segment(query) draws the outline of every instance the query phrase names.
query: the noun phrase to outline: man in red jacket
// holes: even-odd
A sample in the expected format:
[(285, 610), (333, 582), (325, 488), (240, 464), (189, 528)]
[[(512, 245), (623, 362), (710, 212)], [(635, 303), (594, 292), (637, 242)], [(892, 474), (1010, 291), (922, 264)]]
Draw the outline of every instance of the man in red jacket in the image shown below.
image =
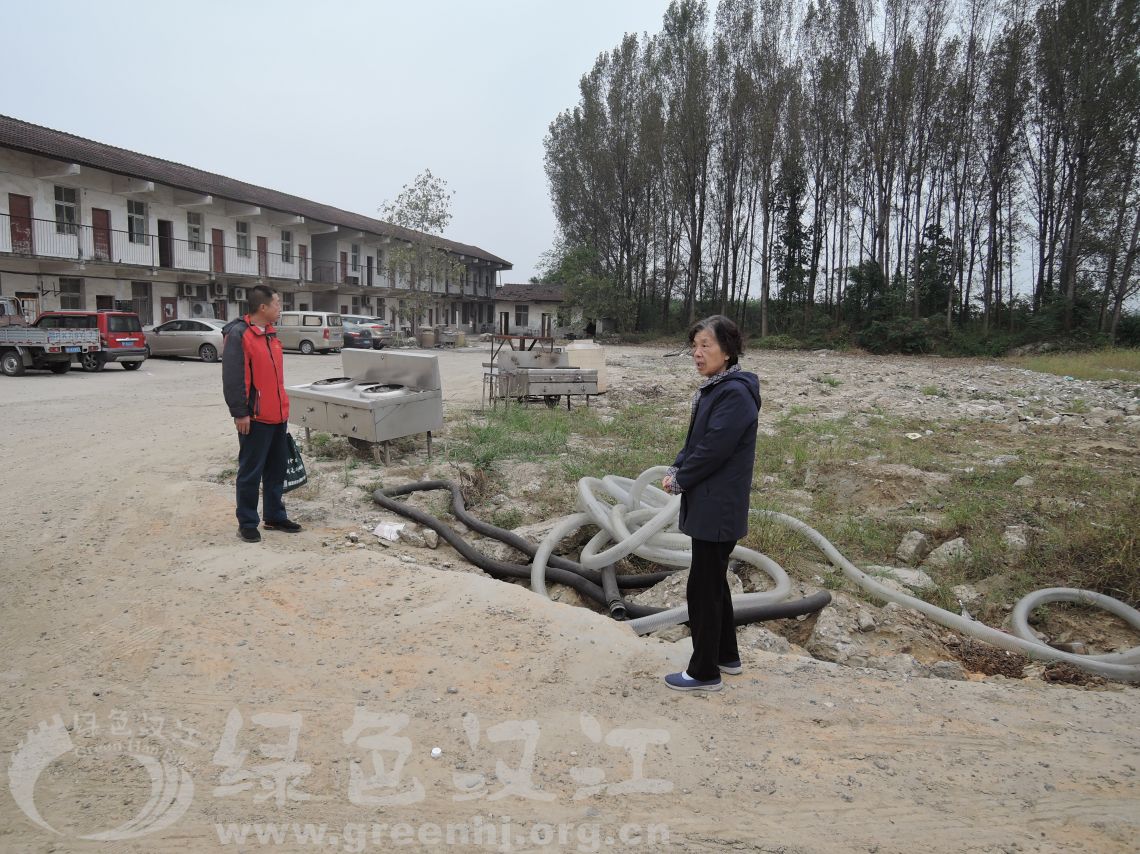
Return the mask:
[(274, 326), (281, 314), (280, 294), (270, 286), (258, 285), (249, 290), (250, 314), (225, 326), (222, 365), (224, 396), (239, 436), (239, 455), (236, 488), (237, 515), (240, 538), (247, 542), (259, 542), (258, 491), (263, 488), (264, 529), (294, 533), (302, 530), (300, 525), (288, 519), (282, 498), (285, 472), (288, 455), (286, 438), (289, 404), (283, 381), (283, 351)]

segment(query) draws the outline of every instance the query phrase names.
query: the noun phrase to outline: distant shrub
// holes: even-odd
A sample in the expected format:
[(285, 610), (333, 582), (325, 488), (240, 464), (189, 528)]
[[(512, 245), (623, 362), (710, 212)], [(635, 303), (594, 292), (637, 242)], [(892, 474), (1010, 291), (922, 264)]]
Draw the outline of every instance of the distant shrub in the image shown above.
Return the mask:
[(803, 346), (800, 340), (790, 335), (784, 334), (778, 335), (769, 335), (763, 338), (753, 338), (748, 341), (748, 347), (755, 349), (780, 350), (789, 350), (802, 349)]
[(873, 321), (867, 327), (860, 331), (857, 338), (859, 345), (870, 352), (877, 354), (901, 353), (906, 354), (918, 354), (931, 352), (934, 348), (934, 343), (930, 328), (926, 320), (901, 319), (885, 321)]

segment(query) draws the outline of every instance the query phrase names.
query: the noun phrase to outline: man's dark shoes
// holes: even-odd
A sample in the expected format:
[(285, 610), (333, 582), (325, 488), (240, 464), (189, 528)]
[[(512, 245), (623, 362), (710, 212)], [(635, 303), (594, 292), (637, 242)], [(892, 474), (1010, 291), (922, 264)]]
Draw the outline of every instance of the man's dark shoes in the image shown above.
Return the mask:
[(251, 543), (256, 543), (261, 541), (261, 537), (260, 533), (256, 527), (240, 527), (238, 533), (239, 536), (243, 541)]
[(271, 522), (267, 521), (263, 523), (263, 527), (267, 530), (274, 530), (289, 533), (295, 533), (302, 530), (302, 526), (295, 522), (287, 519), (279, 521)]

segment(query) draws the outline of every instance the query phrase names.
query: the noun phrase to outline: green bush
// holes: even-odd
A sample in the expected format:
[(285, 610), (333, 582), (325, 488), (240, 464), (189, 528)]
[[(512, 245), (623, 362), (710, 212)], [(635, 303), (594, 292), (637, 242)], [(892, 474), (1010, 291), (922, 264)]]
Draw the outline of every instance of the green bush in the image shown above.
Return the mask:
[(912, 354), (929, 353), (935, 348), (929, 325), (925, 320), (902, 319), (886, 321), (873, 321), (858, 334), (857, 340), (861, 347), (875, 354), (889, 354), (893, 353)]
[(749, 340), (748, 347), (755, 349), (778, 350), (790, 350), (803, 349), (802, 343), (791, 335), (781, 334), (779, 335), (770, 335), (764, 338), (754, 338)]

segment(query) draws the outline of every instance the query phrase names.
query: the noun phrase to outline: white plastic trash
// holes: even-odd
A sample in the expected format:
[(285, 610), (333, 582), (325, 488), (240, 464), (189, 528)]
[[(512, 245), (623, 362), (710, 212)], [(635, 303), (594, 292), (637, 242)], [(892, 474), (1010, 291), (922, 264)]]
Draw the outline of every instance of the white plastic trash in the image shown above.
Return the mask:
[(376, 526), (373, 532), (377, 537), (390, 541), (395, 542), (399, 540), (399, 532), (405, 528), (405, 523), (389, 524), (391, 523), (381, 523)]
[(574, 340), (567, 344), (564, 348), (570, 366), (585, 369), (597, 369), (598, 391), (603, 393), (607, 389), (605, 357), (605, 349), (592, 340)]

